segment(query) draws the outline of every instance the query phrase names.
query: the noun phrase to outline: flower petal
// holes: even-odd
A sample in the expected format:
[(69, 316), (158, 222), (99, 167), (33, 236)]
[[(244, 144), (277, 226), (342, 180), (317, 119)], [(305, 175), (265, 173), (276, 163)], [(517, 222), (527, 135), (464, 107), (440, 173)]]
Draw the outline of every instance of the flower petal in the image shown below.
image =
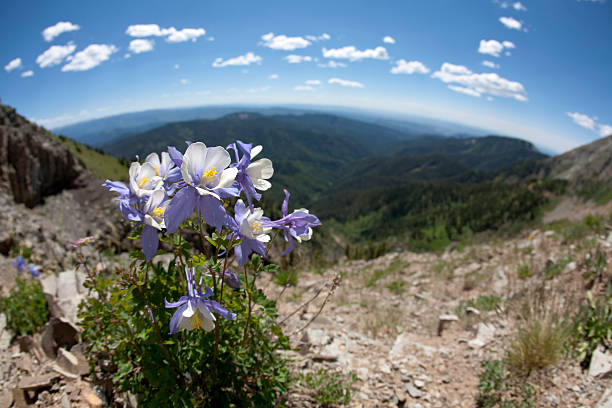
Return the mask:
[(144, 225), (141, 235), (141, 240), (143, 251), (146, 261), (148, 261), (154, 256), (157, 251), (159, 243), (159, 239), (157, 229), (149, 225)]
[(187, 186), (177, 192), (168, 205), (164, 217), (166, 228), (168, 233), (174, 233), (183, 221), (187, 219), (192, 213), (198, 198), (197, 193), (194, 188)]
[(216, 187), (214, 188), (225, 188), (230, 187), (233, 183), (235, 179), (238, 172), (238, 168), (228, 168), (224, 170), (223, 171), (223, 172)]

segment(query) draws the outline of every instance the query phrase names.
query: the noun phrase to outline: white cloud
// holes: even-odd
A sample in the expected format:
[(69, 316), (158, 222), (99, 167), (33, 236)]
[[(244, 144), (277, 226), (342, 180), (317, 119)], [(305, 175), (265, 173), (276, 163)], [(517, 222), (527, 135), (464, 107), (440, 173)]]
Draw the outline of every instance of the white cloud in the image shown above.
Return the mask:
[(383, 42), (386, 43), (391, 44), (395, 44), (396, 42), (394, 38), (390, 36), (386, 36), (383, 38)]
[(75, 31), (81, 28), (79, 25), (74, 24), (70, 22), (62, 22), (60, 21), (54, 25), (46, 28), (42, 31), (42, 35), (45, 41), (49, 42), (58, 36), (65, 32)]
[(185, 28), (181, 30), (177, 30), (172, 26), (169, 30), (170, 34), (166, 39), (167, 42), (172, 43), (185, 42), (190, 40), (195, 43), (199, 37), (205, 35), (206, 31), (202, 28)]
[(34, 75), (34, 72), (31, 70), (30, 70), (23, 72), (21, 75), (21, 77), (30, 77)]
[(103, 62), (109, 59), (112, 54), (119, 50), (114, 45), (100, 44), (91, 44), (83, 50), (68, 58), (69, 63), (62, 67), (62, 72), (73, 71), (83, 71), (91, 69), (99, 65)]
[(16, 58), (12, 60), (3, 68), (8, 72), (9, 72), (13, 70), (22, 68), (22, 62), (21, 58)]
[(611, 135), (612, 135), (612, 126), (608, 125), (598, 125), (599, 129), (599, 134), (601, 137), (605, 137)]
[(481, 40), (478, 51), (479, 53), (493, 56), (498, 57), (500, 56), (500, 52), (504, 50), (503, 44), (495, 40)]
[(180, 65), (179, 64), (175, 64), (174, 67), (174, 69), (179, 69), (180, 67)]
[(318, 67), (325, 68), (343, 68), (347, 66), (345, 63), (339, 62), (332, 60), (331, 60), (327, 63), (322, 63), (318, 64)]
[(321, 85), (321, 81), (319, 80), (308, 80), (304, 82), (308, 85)]
[(519, 30), (523, 29), (522, 28), (522, 23), (519, 21), (511, 17), (500, 17), (499, 20), (503, 25), (510, 29)]
[(514, 2), (512, 6), (515, 10), (520, 11), (527, 11), (527, 8), (520, 2)]
[[(432, 78), (436, 78), (447, 84), (456, 84), (473, 91), (472, 95), (479, 94), (488, 94), (496, 96), (515, 99), (521, 101), (527, 101), (526, 92), (523, 85), (519, 82), (511, 81), (501, 77), (495, 73), (474, 73), (464, 66), (452, 64), (445, 62), (440, 69), (432, 74)], [(467, 93), (464, 90), (459, 92)]]
[(483, 65), (490, 68), (494, 69), (498, 69), (500, 67), (499, 64), (497, 64), (491, 61), (485, 60), (482, 62), (482, 66)]
[(309, 35), (306, 36), (306, 39), (314, 42), (319, 41), (325, 41), (330, 39), (331, 37), (329, 34), (325, 33), (324, 33), (319, 36), (315, 36)]
[(128, 59), (131, 58), (131, 54), (127, 53), (125, 54), (124, 55), (124, 59)]
[(52, 46), (44, 52), (37, 57), (36, 62), (41, 68), (49, 67), (57, 65), (61, 63), (62, 61), (76, 50), (76, 45), (71, 42), (63, 46), (57, 45)]
[(354, 81), (347, 80), (336, 78), (332, 78), (328, 80), (329, 85), (330, 84), (337, 84), (346, 87), (364, 88), (365, 86), (361, 83)]
[(468, 88), (459, 86), (449, 85), (448, 88), (456, 92), (462, 93), (470, 96), (479, 97), (481, 96), (481, 93), (471, 88)]
[(312, 57), (308, 56), (296, 55), (292, 54), (292, 55), (285, 56), (283, 59), (292, 64), (312, 61)]
[(175, 27), (165, 28), (161, 28), (156, 24), (138, 24), (128, 26), (125, 33), (130, 36), (135, 37), (142, 37), (159, 36), (166, 37), (166, 41), (170, 43), (175, 43), (188, 41), (190, 40), (194, 42), (200, 37), (205, 35), (206, 31), (204, 28), (184, 28), (178, 31)]
[(503, 41), (502, 44), (504, 48), (512, 49), (516, 48), (515, 44), (513, 42), (509, 41)]
[(232, 66), (246, 66), (250, 65), (254, 63), (260, 64), (263, 59), (261, 57), (249, 51), (247, 54), (225, 60), (225, 62), (222, 58), (218, 58), (213, 62), (212, 66), (217, 68), (221, 67)]
[(341, 48), (335, 49), (329, 49), (323, 48), (323, 56), (326, 58), (345, 59), (349, 59), (351, 61), (356, 61), (368, 58), (385, 60), (389, 58), (387, 51), (384, 47), (380, 46), (373, 49), (359, 50), (352, 46), (346, 46)]
[(430, 69), (425, 66), (424, 64), (419, 61), (405, 61), (403, 58), (395, 62), (396, 66), (392, 67), (390, 72), (393, 74), (416, 74), (414, 73), (422, 74), (426, 74), (430, 72)]
[(267, 77), (270, 79), (278, 79), (279, 77), (279, 75), (277, 74), (272, 74)]
[(592, 118), (587, 115), (576, 112), (570, 113), (572, 112), (567, 112), (566, 114), (572, 119), (574, 123), (580, 126), (590, 130), (595, 130), (595, 122), (597, 118), (596, 117)]
[(302, 37), (289, 37), (282, 35), (275, 36), (273, 32), (269, 33), (264, 35), (260, 38), (263, 40), (260, 44), (266, 47), (273, 48), (271, 49), (290, 51), (297, 49), (308, 47), (312, 43), (306, 39)]
[(129, 46), (129, 50), (137, 54), (152, 51), (154, 48), (154, 44), (155, 44), (154, 40), (142, 39), (135, 39), (130, 42)]
[(293, 88), (294, 91), (313, 91), (315, 90), (312, 86), (302, 85), (298, 85)]
[(188, 79), (183, 78), (178, 81), (183, 85), (187, 85), (191, 83), (192, 82)]

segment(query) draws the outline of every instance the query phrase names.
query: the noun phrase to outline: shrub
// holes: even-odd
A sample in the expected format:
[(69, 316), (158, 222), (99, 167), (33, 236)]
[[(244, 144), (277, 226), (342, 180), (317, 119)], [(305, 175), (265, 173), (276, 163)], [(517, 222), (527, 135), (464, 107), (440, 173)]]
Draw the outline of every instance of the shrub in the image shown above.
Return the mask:
[(592, 294), (588, 291), (587, 298), (587, 303), (582, 306), (574, 321), (573, 329), (572, 333), (575, 353), (582, 362), (584, 366), (588, 366), (590, 362), (592, 354), (598, 346), (610, 347), (612, 343), (612, 295), (609, 291), (606, 296), (597, 300), (593, 299)]
[(531, 276), (531, 266), (527, 263), (523, 263), (518, 267), (517, 274), (520, 279), (525, 279)]
[(498, 360), (494, 361), (486, 360), (482, 364), (483, 370), (479, 376), (480, 382), (478, 388), (479, 392), (476, 398), (476, 406), (479, 408), (536, 408), (536, 387), (527, 381), (518, 380), (507, 373), (503, 362)]
[(34, 279), (29, 281), (21, 278), (16, 278), (16, 285), (11, 291), (8, 297), (4, 298), (0, 298), (0, 310), (5, 313), (7, 320), (7, 327), (16, 334), (25, 335), (34, 333), (48, 321), (48, 309), (46, 299), (42, 291), (42, 287), (39, 281)]

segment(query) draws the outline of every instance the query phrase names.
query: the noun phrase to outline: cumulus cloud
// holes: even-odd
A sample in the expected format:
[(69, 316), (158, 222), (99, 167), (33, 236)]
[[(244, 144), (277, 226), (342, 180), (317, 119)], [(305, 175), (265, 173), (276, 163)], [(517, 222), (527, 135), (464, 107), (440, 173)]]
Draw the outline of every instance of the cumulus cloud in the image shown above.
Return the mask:
[(42, 35), (45, 41), (50, 42), (55, 38), (63, 33), (68, 32), (79, 30), (81, 27), (77, 25), (70, 22), (62, 22), (60, 21), (54, 25), (46, 28), (42, 31)]
[(22, 68), (22, 62), (21, 58), (16, 58), (12, 60), (3, 68), (8, 72), (13, 71), (13, 70)]
[(278, 50), (291, 51), (297, 49), (308, 47), (311, 43), (310, 41), (302, 37), (288, 37), (284, 35), (279, 35), (275, 36), (273, 32), (269, 32), (271, 33), (266, 34), (261, 37), (262, 41), (260, 44), (267, 47)]
[(36, 62), (41, 68), (51, 67), (59, 64), (64, 61), (64, 59), (70, 55), (76, 50), (76, 45), (71, 42), (63, 46), (57, 45), (52, 46), (37, 57)]
[[(444, 62), (440, 69), (432, 74), (432, 78), (436, 78), (447, 84), (456, 84), (463, 88), (473, 91), (470, 95), (475, 96), (477, 92), (479, 95), (486, 94), (500, 97), (511, 98), (521, 101), (527, 101), (526, 92), (523, 85), (519, 82), (511, 81), (501, 77), (495, 73), (474, 73), (464, 66)], [(467, 93), (466, 89), (458, 92)], [(456, 88), (451, 90), (457, 91)]]
[(416, 74), (414, 73), (422, 74), (426, 74), (430, 72), (430, 69), (425, 66), (422, 62), (418, 61), (405, 61), (403, 58), (395, 62), (396, 65), (389, 71), (393, 74)]
[(499, 64), (497, 64), (491, 61), (485, 60), (482, 62), (482, 66), (483, 65), (490, 68), (494, 69), (498, 69), (500, 67)]
[(136, 25), (130, 25), (126, 30), (126, 34), (132, 37), (148, 37), (153, 36), (166, 37), (166, 41), (170, 43), (186, 42), (190, 40), (194, 42), (200, 37), (206, 34), (205, 28), (184, 28), (178, 31), (175, 27), (163, 28), (156, 24), (138, 24)]
[(484, 39), (480, 41), (478, 52), (482, 54), (490, 55), (495, 57), (499, 57), (501, 53), (505, 49), (515, 49), (515, 44), (509, 41), (500, 42), (496, 40), (484, 40)]
[(183, 85), (187, 85), (191, 83), (192, 82), (188, 79), (183, 78), (178, 81)]
[(571, 118), (574, 123), (582, 127), (595, 132), (599, 134), (599, 136), (604, 137), (608, 136), (612, 134), (612, 126), (604, 124), (597, 123), (598, 117), (591, 117), (585, 114), (580, 113), (576, 112), (566, 112), (567, 116)]
[(62, 67), (62, 72), (75, 71), (85, 71), (93, 68), (99, 65), (103, 62), (109, 59), (112, 54), (118, 51), (118, 48), (113, 45), (103, 44), (91, 44), (83, 50), (68, 58), (69, 63)]
[(318, 67), (325, 68), (343, 68), (347, 66), (345, 63), (339, 62), (332, 60), (328, 61), (330, 62), (324, 63), (320, 63), (319, 62)]
[(462, 93), (470, 96), (479, 97), (481, 96), (481, 93), (471, 88), (461, 87), (462, 86), (449, 85), (448, 88), (456, 92)]
[(315, 42), (320, 41), (325, 41), (331, 39), (331, 37), (329, 34), (325, 33), (322, 34), (318, 36), (307, 35), (306, 38), (307, 40)]
[(174, 29), (174, 27), (169, 28), (170, 33), (166, 40), (167, 42), (172, 43), (184, 42), (189, 41), (196, 42), (197, 38), (205, 35), (206, 31), (202, 28), (186, 28), (179, 30)]
[(567, 112), (566, 114), (572, 119), (574, 123), (580, 126), (590, 130), (595, 130), (595, 122), (597, 118), (592, 118), (587, 115), (576, 112)]
[(137, 54), (152, 51), (154, 48), (154, 44), (155, 44), (154, 40), (142, 39), (135, 39), (130, 42), (129, 46), (129, 50)]
[(512, 17), (500, 17), (499, 20), (503, 25), (510, 29), (519, 30), (519, 32), (522, 28), (522, 23)]
[(160, 36), (164, 36), (170, 34), (169, 30), (165, 29), (161, 29), (158, 24), (138, 24), (128, 26), (125, 33), (132, 37), (139, 37)]
[(312, 57), (309, 56), (295, 55), (292, 54), (285, 57), (283, 59), (292, 64), (312, 61)]
[(394, 38), (390, 36), (386, 36), (383, 38), (383, 42), (386, 43), (391, 44), (395, 44), (396, 42)]
[(278, 79), (279, 77), (279, 75), (277, 74), (272, 74), (267, 77), (270, 79)]
[(336, 78), (332, 78), (328, 80), (329, 85), (330, 84), (337, 84), (346, 87), (363, 88), (365, 87), (362, 83), (354, 81), (347, 80)]
[(221, 58), (216, 58), (212, 65), (214, 67), (239, 66), (246, 66), (250, 65), (254, 63), (260, 64), (262, 60), (261, 57), (249, 51), (247, 54), (225, 60)]
[(527, 8), (520, 2), (516, 2), (512, 4), (512, 6), (515, 10), (520, 11), (527, 11)]
[(34, 72), (31, 70), (27, 70), (29, 71), (24, 71), (21, 75), (21, 77), (30, 77), (34, 75)]
[(293, 88), (294, 91), (313, 91), (315, 90), (312, 86), (304, 85), (298, 85)]
[(321, 85), (321, 81), (319, 80), (308, 80), (304, 82), (308, 85)]
[(329, 49), (323, 48), (323, 55), (325, 58), (344, 59), (348, 59), (351, 61), (357, 61), (368, 58), (384, 60), (389, 59), (387, 51), (384, 47), (380, 46), (373, 49), (358, 50), (353, 45), (335, 49)]

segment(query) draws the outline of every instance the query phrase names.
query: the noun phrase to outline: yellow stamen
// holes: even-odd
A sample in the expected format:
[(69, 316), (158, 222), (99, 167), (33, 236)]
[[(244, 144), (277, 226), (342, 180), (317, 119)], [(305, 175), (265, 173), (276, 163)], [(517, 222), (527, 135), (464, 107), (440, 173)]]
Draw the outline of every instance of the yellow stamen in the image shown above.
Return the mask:
[(251, 230), (256, 233), (259, 234), (263, 231), (262, 230), (263, 223), (258, 221), (254, 221), (250, 223)]
[(216, 178), (218, 174), (215, 168), (213, 167), (209, 167), (209, 168), (205, 170), (202, 176), (201, 180), (201, 184), (207, 184), (209, 183)]
[(195, 329), (202, 329), (203, 327), (202, 322), (201, 320), (198, 312), (196, 312), (193, 316), (191, 320), (192, 328)]
[(149, 181), (148, 178), (144, 177), (141, 179), (142, 180), (138, 182), (138, 186), (142, 188), (144, 188), (144, 185)]
[(163, 218), (165, 214), (165, 207), (157, 207), (150, 213), (156, 218)]
[(160, 175), (159, 171), (159, 167), (155, 165), (154, 167), (155, 169), (155, 175), (158, 176)]

